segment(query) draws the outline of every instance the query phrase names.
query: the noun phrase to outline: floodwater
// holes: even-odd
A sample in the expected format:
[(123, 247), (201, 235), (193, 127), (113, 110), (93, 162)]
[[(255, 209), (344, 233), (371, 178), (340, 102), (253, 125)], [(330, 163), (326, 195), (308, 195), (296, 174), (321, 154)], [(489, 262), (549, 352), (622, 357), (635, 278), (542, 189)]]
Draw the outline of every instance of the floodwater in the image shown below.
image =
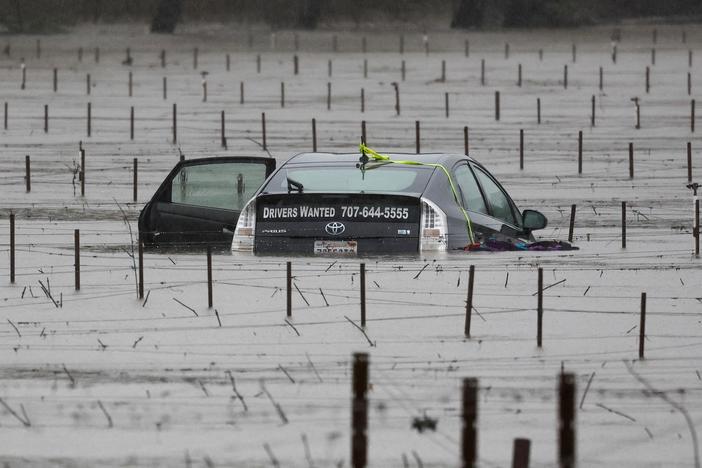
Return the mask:
[[(513, 438), (530, 438), (532, 466), (554, 466), (557, 462), (558, 375), (562, 370), (576, 374), (577, 454), (580, 466), (695, 467), (696, 429), (702, 421), (702, 306), (700, 258), (694, 257), (692, 192), (688, 189), (686, 142), (692, 142), (692, 179), (699, 180), (702, 142), (690, 123), (691, 102), (699, 90), (701, 29), (694, 25), (659, 25), (654, 45), (651, 26), (623, 26), (614, 64), (609, 27), (527, 32), (429, 32), (427, 54), (421, 34), (405, 34), (405, 50), (399, 53), (399, 32), (383, 30), (299, 32), (297, 53), (293, 32), (253, 29), (250, 48), (246, 29), (198, 24), (174, 36), (152, 37), (137, 26), (87, 26), (55, 36), (6, 36), (11, 56), (0, 56), (0, 100), (8, 104), (7, 129), (2, 130), (0, 164), (3, 270), (0, 276), (1, 344), (0, 460), (11, 466), (350, 466), (351, 353), (369, 352), (369, 466), (457, 466), (461, 451), (461, 387), (464, 377), (479, 378), (478, 454), (481, 467), (510, 466)], [(138, 299), (134, 242), (138, 212), (180, 156), (270, 155), (280, 161), (312, 147), (311, 119), (316, 118), (319, 151), (355, 152), (365, 119), (368, 145), (380, 152), (415, 152), (415, 121), (420, 121), (420, 151), (464, 152), (464, 126), (469, 128), (469, 152), (495, 174), (522, 208), (537, 208), (550, 219), (541, 239), (567, 239), (571, 204), (576, 204), (574, 242), (581, 250), (566, 252), (511, 252), (366, 259), (366, 328), (360, 331), (359, 259), (257, 257), (216, 251), (213, 257), (213, 308), (208, 307), (205, 253), (147, 251), (144, 257), (145, 298)], [(464, 335), (468, 266), (476, 266), (470, 337)], [(16, 282), (9, 284), (9, 212), (16, 213)], [(543, 268), (543, 345), (537, 348), (537, 268)], [(73, 229), (81, 229), (81, 288), (75, 291)], [(638, 360), (641, 295), (646, 292), (645, 360)], [(286, 260), (293, 261), (292, 316), (286, 317)], [(424, 416), (437, 420), (436, 431), (417, 433), (411, 421)], [(86, 152), (84, 197), (77, 177), (80, 141)], [(133, 158), (138, 158), (138, 201), (133, 201)], [(25, 154), (31, 157), (31, 193), (25, 188)], [(622, 202), (626, 202), (626, 249), (621, 244)], [(227, 148), (221, 148), (220, 113), (225, 111)], [(578, 174), (578, 132), (583, 131), (582, 173)], [(524, 130), (524, 169), (519, 166), (520, 128)], [(173, 143), (172, 106), (177, 103), (177, 141)], [(261, 115), (266, 112), (266, 152), (262, 147)], [(636, 128), (634, 97), (640, 98), (640, 129)], [(495, 119), (495, 91), (500, 91), (500, 120)], [(134, 140), (130, 138), (130, 107), (135, 108)], [(399, 86), (400, 114), (396, 112), (393, 82)], [(634, 176), (630, 178), (629, 143), (633, 143)], [(91, 104), (91, 135), (87, 135), (87, 105)], [(481, 60), (485, 60), (485, 84), (481, 85)], [(57, 68), (57, 90), (53, 91), (53, 68)], [(27, 67), (23, 90), (21, 57)], [(132, 65), (123, 64), (129, 47)]]

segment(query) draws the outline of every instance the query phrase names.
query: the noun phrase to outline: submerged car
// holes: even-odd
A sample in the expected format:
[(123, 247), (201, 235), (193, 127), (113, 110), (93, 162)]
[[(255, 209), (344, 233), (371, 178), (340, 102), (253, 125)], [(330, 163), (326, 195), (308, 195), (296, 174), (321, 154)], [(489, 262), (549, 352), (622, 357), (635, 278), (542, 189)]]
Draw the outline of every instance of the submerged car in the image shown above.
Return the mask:
[(237, 222), (232, 241), (232, 250), (268, 254), (351, 255), (413, 253), (424, 251), (441, 251), (468, 248), (495, 236), (516, 240), (533, 240), (532, 231), (546, 227), (547, 220), (539, 211), (529, 210), (520, 211), (504, 189), (485, 168), (471, 157), (451, 154), (398, 154), (380, 155), (371, 150), (371, 158), (364, 154), (303, 153), (292, 157), (272, 174), (243, 208)]
[(145, 244), (175, 246), (218, 245), (259, 254), (384, 254), (463, 249), (497, 236), (515, 240), (533, 240), (532, 231), (546, 227), (546, 218), (538, 211), (526, 210), (521, 213), (507, 193), (484, 167), (468, 156), (448, 154), (401, 154), (379, 155), (374, 151), (370, 158), (361, 154), (305, 153), (293, 157), (276, 170), (276, 160), (265, 157), (219, 157), (185, 160), (175, 166), (143, 209), (139, 218), (139, 236)]

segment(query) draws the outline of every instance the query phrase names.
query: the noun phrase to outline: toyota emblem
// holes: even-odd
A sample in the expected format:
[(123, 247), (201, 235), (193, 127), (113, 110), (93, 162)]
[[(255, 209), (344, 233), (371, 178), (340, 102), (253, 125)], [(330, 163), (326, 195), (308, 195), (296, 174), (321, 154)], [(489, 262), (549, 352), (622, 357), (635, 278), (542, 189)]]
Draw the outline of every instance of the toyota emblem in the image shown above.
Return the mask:
[(328, 234), (333, 235), (338, 235), (342, 234), (345, 230), (345, 226), (343, 223), (339, 222), (330, 222), (325, 226), (325, 230)]

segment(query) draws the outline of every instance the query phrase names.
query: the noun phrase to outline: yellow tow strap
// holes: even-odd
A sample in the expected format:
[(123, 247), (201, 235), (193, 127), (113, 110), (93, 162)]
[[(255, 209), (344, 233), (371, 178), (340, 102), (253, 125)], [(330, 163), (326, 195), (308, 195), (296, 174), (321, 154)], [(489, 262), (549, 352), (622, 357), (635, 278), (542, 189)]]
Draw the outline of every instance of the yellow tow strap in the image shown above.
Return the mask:
[(427, 166), (441, 169), (447, 178), (455, 201), (465, 219), (468, 233), (471, 245), (475, 243), (470, 217), (460, 201), (459, 195), (449, 171), (442, 164), (434, 163), (425, 163), (409, 160), (392, 160), (389, 156), (381, 154), (368, 147), (364, 143), (360, 143), (359, 147), (362, 154), (369, 155), (374, 160), (397, 164), (406, 165)]

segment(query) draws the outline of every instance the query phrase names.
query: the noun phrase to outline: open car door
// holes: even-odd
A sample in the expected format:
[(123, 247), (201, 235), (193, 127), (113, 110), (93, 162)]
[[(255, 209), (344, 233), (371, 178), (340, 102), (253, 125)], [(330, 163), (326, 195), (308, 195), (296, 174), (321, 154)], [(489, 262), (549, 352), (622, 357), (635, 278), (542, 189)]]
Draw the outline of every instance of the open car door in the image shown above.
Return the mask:
[(139, 230), (141, 238), (146, 245), (201, 245), (230, 244), (241, 210), (267, 178), (275, 169), (276, 159), (263, 157), (214, 157), (199, 159), (185, 160), (178, 163), (163, 182), (150, 201), (146, 204), (139, 217)]

